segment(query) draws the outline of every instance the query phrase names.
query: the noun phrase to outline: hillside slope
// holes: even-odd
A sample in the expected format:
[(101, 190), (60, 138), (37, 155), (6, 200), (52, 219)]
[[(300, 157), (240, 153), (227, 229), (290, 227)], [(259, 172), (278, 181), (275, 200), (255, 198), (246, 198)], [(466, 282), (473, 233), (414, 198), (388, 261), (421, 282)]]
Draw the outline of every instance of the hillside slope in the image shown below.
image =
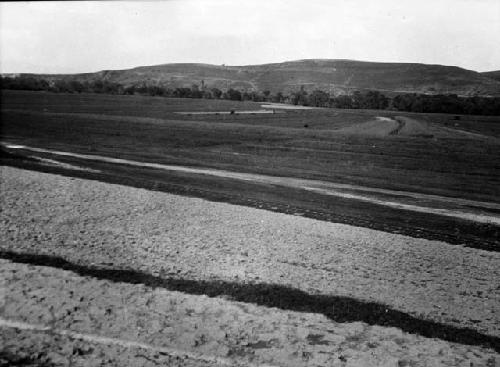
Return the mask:
[(496, 70), (498, 71), (483, 72), (481, 73), (482, 75), (495, 80), (498, 81), (500, 81), (500, 70)]
[(168, 87), (190, 87), (194, 84), (201, 86), (203, 82), (206, 87), (216, 87), (220, 89), (234, 88), (242, 90), (269, 90), (273, 92), (281, 91), (287, 93), (298, 90), (303, 86), (307, 91), (321, 89), (334, 94), (342, 94), (356, 90), (379, 90), (388, 93), (434, 93), (468, 95), (500, 96), (500, 82), (477, 72), (453, 66), (432, 65), (409, 63), (381, 63), (344, 60), (326, 60), (310, 59), (271, 64), (238, 66), (232, 66), (186, 63), (168, 64), (153, 66), (144, 66), (126, 70), (113, 70), (71, 75), (44, 75), (50, 79), (76, 79), (80, 81), (88, 81), (102, 79), (127, 85), (140, 84), (158, 84)]

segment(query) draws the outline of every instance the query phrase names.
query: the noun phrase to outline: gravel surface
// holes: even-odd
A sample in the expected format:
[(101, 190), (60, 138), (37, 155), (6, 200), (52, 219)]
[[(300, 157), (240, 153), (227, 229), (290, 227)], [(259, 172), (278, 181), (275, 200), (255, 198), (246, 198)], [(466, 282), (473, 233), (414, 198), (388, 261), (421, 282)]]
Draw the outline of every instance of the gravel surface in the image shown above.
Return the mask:
[(492, 336), (500, 336), (500, 253), (485, 251), (346, 225), (325, 222), (261, 210), (92, 181), (2, 167), (0, 230), (3, 234), (0, 244), (0, 250), (56, 255), (78, 264), (117, 268), (132, 269), (163, 277), (204, 280), (218, 279), (233, 282), (271, 283), (293, 287), (311, 294), (343, 296), (381, 303), (414, 316), (461, 327), (467, 327)]
[(33, 365), (76, 366), (155, 366), (159, 365), (178, 366), (386, 366), (493, 366), (500, 356), (491, 350), (408, 334), (396, 328), (371, 326), (361, 322), (337, 323), (319, 314), (293, 312), (200, 295), (192, 295), (139, 285), (101, 280), (76, 275), (72, 272), (48, 267), (27, 265), (0, 260), (0, 276), (4, 281), (2, 288), (6, 293), (0, 319), (0, 334), (3, 338), (0, 356), (0, 364), (33, 361)]

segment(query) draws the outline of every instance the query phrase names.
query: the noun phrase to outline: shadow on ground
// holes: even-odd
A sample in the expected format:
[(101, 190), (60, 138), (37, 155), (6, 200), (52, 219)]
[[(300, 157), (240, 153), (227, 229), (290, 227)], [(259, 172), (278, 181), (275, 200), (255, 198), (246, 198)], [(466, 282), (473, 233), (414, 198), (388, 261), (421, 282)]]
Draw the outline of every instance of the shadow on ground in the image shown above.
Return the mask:
[(493, 349), (500, 353), (500, 338), (484, 334), (471, 329), (452, 326), (428, 320), (419, 319), (403, 312), (392, 309), (385, 305), (372, 302), (366, 302), (348, 297), (321, 295), (312, 295), (297, 289), (276, 284), (254, 283), (238, 283), (223, 281), (206, 281), (172, 278), (162, 278), (133, 270), (121, 269), (109, 269), (86, 266), (73, 263), (59, 257), (45, 255), (0, 251), (0, 258), (22, 263), (40, 266), (48, 266), (71, 271), (82, 276), (89, 276), (114, 282), (123, 282), (133, 284), (142, 284), (150, 287), (182, 292), (195, 295), (206, 295), (210, 297), (227, 296), (235, 301), (255, 304), (267, 307), (274, 307), (285, 310), (323, 314), (330, 319), (339, 323), (360, 321), (372, 325), (398, 328), (405, 332), (467, 345), (477, 345)]

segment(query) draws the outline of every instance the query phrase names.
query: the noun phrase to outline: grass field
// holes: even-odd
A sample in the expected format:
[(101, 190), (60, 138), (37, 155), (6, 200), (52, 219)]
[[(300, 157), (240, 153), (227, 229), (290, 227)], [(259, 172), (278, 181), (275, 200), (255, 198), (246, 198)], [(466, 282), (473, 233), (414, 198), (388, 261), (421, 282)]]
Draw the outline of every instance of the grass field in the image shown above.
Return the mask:
[[(387, 111), (341, 110), (327, 109), (292, 111), (271, 115), (216, 115), (181, 116), (175, 111), (242, 110), (261, 109), (258, 103), (129, 96), (90, 95), (71, 95), (30, 92), (2, 91), (2, 140), (31, 146), (83, 153), (98, 154), (141, 161), (220, 168), (230, 170), (317, 179), (475, 199), (500, 203), (500, 117), (453, 116), (404, 114)], [(422, 136), (400, 135), (379, 136), (362, 133), (364, 124), (380, 117), (408, 116), (421, 122), (429, 132)], [(341, 133), (342, 129), (357, 126), (354, 133)]]

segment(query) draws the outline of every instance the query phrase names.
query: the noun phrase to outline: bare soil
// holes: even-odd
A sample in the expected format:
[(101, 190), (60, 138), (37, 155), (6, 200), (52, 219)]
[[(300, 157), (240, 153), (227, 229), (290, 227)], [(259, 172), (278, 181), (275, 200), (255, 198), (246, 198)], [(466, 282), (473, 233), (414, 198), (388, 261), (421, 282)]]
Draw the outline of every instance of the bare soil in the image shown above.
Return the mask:
[(113, 282), (77, 276), (71, 272), (52, 268), (13, 263), (0, 259), (0, 272), (5, 282), (6, 297), (0, 320), (3, 343), (0, 361), (13, 362), (24, 360), (32, 365), (81, 366), (123, 365), (136, 366), (370, 366), (471, 366), (487, 366), (499, 358), (493, 351), (478, 347), (457, 344), (406, 333), (396, 328), (372, 326), (362, 322), (336, 323), (319, 314), (292, 312), (224, 299), (193, 295), (140, 285)]
[[(220, 203), (86, 180), (3, 167), (0, 171), (2, 187), (0, 222), (2, 257), (16, 262), (3, 261), (1, 268), (5, 300), (0, 317), (33, 325), (49, 325), (52, 332), (3, 326), (5, 360), (31, 355), (38, 348), (42, 360), (52, 345), (62, 345), (51, 361), (75, 355), (76, 365), (91, 365), (77, 348), (92, 348), (89, 358), (110, 358), (109, 364), (138, 364), (135, 349), (147, 350), (143, 365), (150, 363), (158, 348), (172, 348), (188, 355), (186, 365), (198, 365), (200, 355), (228, 358), (244, 364), (311, 365), (388, 365), (400, 366), (451, 365), (491, 365), (498, 359), (500, 328), (500, 254), (362, 228)], [(97, 343), (88, 338), (75, 338), (75, 333), (143, 343), (126, 349), (119, 342)]]

